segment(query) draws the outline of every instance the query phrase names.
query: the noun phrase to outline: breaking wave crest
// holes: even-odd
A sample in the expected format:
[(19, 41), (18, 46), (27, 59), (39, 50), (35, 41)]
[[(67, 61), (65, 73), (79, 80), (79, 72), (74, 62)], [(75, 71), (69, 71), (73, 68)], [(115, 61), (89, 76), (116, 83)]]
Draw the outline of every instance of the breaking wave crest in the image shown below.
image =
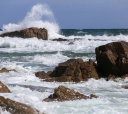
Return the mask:
[(59, 32), (60, 29), (58, 25), (55, 20), (53, 12), (52, 12), (48, 6), (49, 5), (43, 4), (36, 4), (38, 5), (34, 5), (31, 10), (32, 11), (29, 11), (23, 20), (24, 21), (19, 22), (18, 24), (10, 23), (6, 25), (3, 25), (3, 28), (2, 28), (4, 32), (9, 32), (18, 30), (22, 30), (23, 29), (32, 27), (45, 28), (49, 31), (48, 32), (49, 35), (48, 35), (50, 39), (52, 38), (56, 38), (60, 37)]

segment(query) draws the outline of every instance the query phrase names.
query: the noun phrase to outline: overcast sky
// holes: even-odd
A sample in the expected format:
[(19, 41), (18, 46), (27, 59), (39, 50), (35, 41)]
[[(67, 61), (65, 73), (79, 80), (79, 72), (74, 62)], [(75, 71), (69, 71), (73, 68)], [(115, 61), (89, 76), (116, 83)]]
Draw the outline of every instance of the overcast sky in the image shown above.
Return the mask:
[(72, 29), (99, 29), (108, 28), (106, 29), (113, 28), (128, 28), (128, 0), (0, 0), (0, 28), (2, 28), (3, 24), (13, 23), (17, 23), (23, 20), (26, 14), (32, 7), (32, 6), (37, 4), (38, 3), (47, 4), (50, 8), (54, 14), (57, 22), (59, 24), (60, 28), (70, 29), (74, 28)]

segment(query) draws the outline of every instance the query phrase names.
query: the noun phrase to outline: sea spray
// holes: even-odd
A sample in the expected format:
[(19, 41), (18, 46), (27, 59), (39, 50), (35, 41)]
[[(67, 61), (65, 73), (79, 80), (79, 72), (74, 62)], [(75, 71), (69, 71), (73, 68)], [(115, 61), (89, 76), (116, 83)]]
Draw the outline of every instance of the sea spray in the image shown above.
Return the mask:
[(34, 5), (31, 10), (32, 11), (29, 11), (23, 20), (24, 21), (19, 22), (18, 24), (10, 23), (6, 25), (3, 25), (3, 32), (9, 32), (18, 30), (22, 30), (23, 29), (32, 27), (45, 28), (48, 30), (48, 35), (49, 39), (61, 37), (61, 35), (59, 35), (59, 31), (60, 29), (58, 25), (55, 20), (53, 12), (52, 12), (48, 6), (49, 5), (43, 4), (36, 4), (38, 5)]

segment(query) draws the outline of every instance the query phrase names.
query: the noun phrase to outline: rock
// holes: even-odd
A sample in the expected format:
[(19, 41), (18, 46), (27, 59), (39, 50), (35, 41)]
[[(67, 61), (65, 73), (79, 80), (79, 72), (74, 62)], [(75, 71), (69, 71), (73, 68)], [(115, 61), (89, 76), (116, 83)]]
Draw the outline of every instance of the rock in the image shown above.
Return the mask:
[(128, 74), (124, 74), (126, 75), (122, 75), (121, 78), (124, 79), (128, 77)]
[(98, 74), (94, 65), (94, 62), (91, 60), (90, 60), (87, 62), (85, 62), (81, 59), (70, 59), (65, 62), (59, 64), (53, 71), (53, 72), (50, 73), (50, 75), (45, 74), (47, 73), (42, 72), (42, 75), (40, 72), (36, 73), (37, 78), (38, 77), (42, 77), (41, 78), (46, 80), (43, 81), (49, 81), (49, 82), (53, 81), (64, 82), (75, 82), (86, 81), (91, 78), (98, 79), (99, 79)]
[(48, 40), (48, 34), (47, 30), (43, 28), (44, 29), (40, 28), (41, 29), (34, 27), (30, 27), (32, 28), (29, 28), (17, 31), (4, 33), (0, 35), (0, 37), (6, 37), (4, 36), (15, 37), (28, 38), (37, 37), (39, 39)]
[(75, 92), (75, 91), (63, 86), (58, 86), (60, 87), (56, 88), (55, 87), (54, 94), (51, 95), (47, 98), (42, 101), (45, 101), (50, 102), (57, 101), (61, 102), (65, 101), (74, 100), (86, 99), (94, 97), (96, 98), (98, 96), (92, 95), (89, 97), (90, 96), (86, 96), (83, 94), (78, 93), (80, 92)]
[(15, 69), (11, 70), (7, 70), (6, 68), (2, 68), (0, 71), (0, 73), (5, 73), (6, 72), (7, 73), (11, 71), (17, 72), (16, 71)]
[(52, 39), (52, 41), (68, 41), (68, 39), (59, 38), (57, 39)]
[(116, 79), (120, 77), (118, 76), (116, 76), (111, 74), (107, 77), (107, 81), (111, 80), (117, 82), (117, 80)]
[(73, 45), (74, 43), (75, 42), (70, 42), (69, 45)]
[(35, 73), (36, 77), (41, 78), (39, 79), (43, 79), (52, 78), (49, 76), (52, 72), (53, 71), (48, 71), (46, 74), (44, 71), (40, 71), (40, 72)]
[(96, 54), (96, 58), (98, 66), (103, 72), (106, 78), (107, 77), (111, 74), (117, 76), (121, 76), (127, 74), (128, 74), (128, 69), (127, 71), (128, 65), (128, 43), (126, 42), (120, 41), (122, 42), (115, 42), (111, 43), (101, 46), (97, 47), (95, 50)]
[(128, 89), (128, 85), (126, 85), (121, 87), (125, 88), (123, 89)]
[(6, 110), (12, 114), (40, 114), (39, 111), (36, 110), (24, 104), (8, 99), (3, 98), (5, 97), (0, 96), (0, 107), (2, 107), (2, 110)]
[(11, 92), (6, 85), (4, 85), (0, 80), (0, 93), (11, 93)]
[(99, 97), (93, 94), (91, 94), (89, 98), (91, 99), (93, 98), (97, 98)]

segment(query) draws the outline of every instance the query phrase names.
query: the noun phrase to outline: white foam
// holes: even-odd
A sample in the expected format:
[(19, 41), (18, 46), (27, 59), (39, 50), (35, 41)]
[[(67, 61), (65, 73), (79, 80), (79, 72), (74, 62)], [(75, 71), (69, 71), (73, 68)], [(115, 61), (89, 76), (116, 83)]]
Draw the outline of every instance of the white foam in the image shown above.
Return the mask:
[(11, 114), (11, 113), (5, 110), (2, 110), (1, 106), (0, 109), (0, 114)]
[(43, 64), (49, 66), (56, 66), (60, 63), (65, 61), (69, 59), (68, 57), (63, 55), (59, 52), (56, 54), (47, 54), (40, 56), (42, 55), (38, 55), (34, 56), (32, 62)]
[(32, 27), (45, 28), (48, 30), (48, 35), (49, 39), (53, 38), (57, 38), (62, 36), (60, 35), (59, 34), (59, 30), (60, 30), (58, 25), (55, 20), (53, 12), (52, 12), (48, 6), (49, 5), (43, 4), (36, 4), (38, 5), (34, 5), (31, 10), (31, 11), (28, 12), (23, 21), (19, 22), (18, 24), (10, 23), (6, 25), (3, 25), (2, 30), (3, 28), (3, 32), (9, 32), (18, 30), (22, 30), (23, 29)]
[[(102, 80), (98, 80), (90, 79), (90, 80), (86, 82), (76, 83), (64, 83), (44, 82), (36, 82), (36, 80), (32, 83), (33, 82), (29, 81), (25, 84), (36, 86), (46, 87), (50, 87), (54, 88), (60, 86), (58, 85), (63, 85), (70, 88), (80, 92), (86, 95), (93, 94), (91, 93), (98, 95), (99, 97), (98, 99), (78, 100), (74, 101), (58, 102), (43, 102), (42, 100), (51, 94), (53, 93), (49, 92), (43, 92), (33, 91), (28, 88), (27, 88), (16, 86), (12, 87), (11, 85), (9, 88), (12, 92), (11, 94), (2, 94), (4, 93), (0, 94), (3, 96), (4, 95), (5, 98), (9, 98), (18, 102), (20, 102), (28, 105), (39, 110), (41, 112), (43, 112), (53, 114), (61, 114), (59, 113), (66, 114), (71, 113), (76, 114), (80, 113), (82, 114), (86, 113), (95, 114), (99, 113), (106, 114), (110, 113), (117, 114), (127, 114), (124, 112), (127, 112), (128, 110), (127, 108), (128, 98), (127, 99), (128, 90), (122, 89), (118, 87), (122, 82), (117, 82), (109, 81), (107, 84), (107, 81), (100, 79)], [(6, 76), (4, 76), (5, 78), (6, 80)], [(99, 86), (98, 84), (99, 82)]]
[[(105, 36), (98, 36), (87, 35), (80, 37), (83, 39), (81, 40), (75, 40), (73, 45), (69, 45), (70, 42), (66, 41), (67, 42), (48, 41), (38, 40), (40, 39), (34, 38), (25, 39), (19, 38), (12, 38), (8, 37), (0, 38), (0, 51), (9, 51), (7, 52), (16, 51), (21, 52), (25, 51), (34, 52), (40, 52), (61, 51), (67, 51), (84, 52), (92, 52), (94, 53), (96, 47), (115, 41), (127, 41), (128, 43), (128, 36), (123, 35), (113, 36), (109, 36), (103, 35)], [(68, 37), (67, 38), (67, 39), (72, 38), (74, 37), (72, 36)]]

